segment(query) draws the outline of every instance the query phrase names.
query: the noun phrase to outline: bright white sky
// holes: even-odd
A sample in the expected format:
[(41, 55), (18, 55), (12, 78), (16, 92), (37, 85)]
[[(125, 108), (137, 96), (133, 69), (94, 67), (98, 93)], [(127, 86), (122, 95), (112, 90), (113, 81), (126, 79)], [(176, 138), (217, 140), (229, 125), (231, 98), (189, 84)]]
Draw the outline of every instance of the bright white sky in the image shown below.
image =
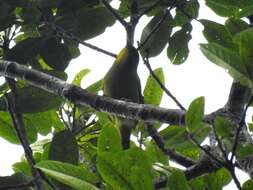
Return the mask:
[[(202, 27), (196, 20), (193, 24), (193, 37), (190, 43), (190, 54), (188, 60), (183, 64), (178, 66), (172, 65), (166, 55), (166, 50), (158, 57), (150, 59), (150, 62), (153, 69), (155, 68), (162, 67), (164, 71), (167, 87), (187, 109), (192, 100), (200, 96), (204, 96), (206, 101), (206, 113), (214, 111), (221, 107), (226, 103), (232, 81), (232, 78), (221, 68), (209, 62), (202, 54), (198, 44), (206, 42), (202, 34)], [(82, 81), (82, 86), (85, 87), (102, 78), (113, 63), (114, 59), (106, 55), (97, 52), (83, 46), (80, 46), (81, 52), (81, 56), (74, 60), (67, 69), (67, 72), (69, 76), (69, 81), (71, 81), (75, 75), (81, 69), (87, 68), (91, 69), (91, 73)], [(101, 48), (105, 49), (114, 53), (118, 53), (125, 45), (125, 32), (123, 27), (118, 22), (112, 27), (108, 28), (105, 33), (98, 37), (88, 41), (88, 42)], [(0, 175), (8, 175), (12, 173), (11, 165), (19, 160), (23, 152), (22, 148), (19, 146), (13, 145), (0, 138), (0, 150), (3, 154), (0, 157)], [(201, 5), (199, 17), (212, 20), (218, 22), (223, 23), (224, 19), (216, 16), (213, 12), (204, 5), (204, 1), (200, 1)], [(145, 66), (141, 62), (139, 65), (138, 71), (143, 87), (149, 74)], [(148, 21), (148, 18), (143, 18), (136, 30), (136, 40), (140, 39), (142, 29)], [(177, 108), (175, 104), (165, 95), (164, 95), (161, 106), (169, 108)], [(237, 174), (244, 182), (246, 179), (247, 175), (241, 172)], [(227, 190), (236, 189), (233, 183), (223, 189)], [(253, 114), (248, 114), (249, 116)]]

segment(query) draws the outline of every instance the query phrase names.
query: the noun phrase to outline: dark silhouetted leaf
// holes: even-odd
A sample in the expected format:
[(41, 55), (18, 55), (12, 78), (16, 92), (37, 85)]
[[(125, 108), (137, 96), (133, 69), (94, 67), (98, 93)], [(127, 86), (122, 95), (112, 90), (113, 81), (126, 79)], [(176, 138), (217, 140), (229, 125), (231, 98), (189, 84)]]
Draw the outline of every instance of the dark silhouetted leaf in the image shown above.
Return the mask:
[(225, 26), (232, 36), (233, 35), (234, 35), (242, 31), (247, 29), (248, 27), (249, 29), (249, 25), (244, 21), (240, 19), (230, 18), (227, 21), (226, 19)]
[(176, 9), (176, 15), (174, 19), (174, 25), (178, 26), (182, 26), (184, 25), (194, 18), (198, 18), (199, 4), (197, 0), (190, 0), (188, 1), (183, 1), (182, 4), (179, 3), (178, 7)]
[(78, 37), (82, 40), (87, 40), (96, 36), (104, 32), (106, 28), (107, 27), (113, 25), (115, 22), (115, 18), (106, 8), (102, 7), (98, 7), (94, 8), (84, 7), (74, 12), (64, 15), (61, 16), (57, 23), (59, 25), (65, 29), (67, 31), (71, 31), (74, 35)]
[(57, 133), (54, 136), (50, 146), (48, 158), (50, 160), (54, 160), (58, 161), (65, 162), (77, 165), (78, 163), (79, 155), (78, 150), (78, 146), (75, 137), (72, 132), (68, 131), (70, 130), (65, 130)]
[(169, 41), (169, 45), (167, 51), (167, 55), (170, 60), (173, 64), (180, 64), (184, 62), (187, 58), (189, 53), (188, 43), (191, 39), (191, 32), (192, 28), (190, 24), (188, 24), (184, 26), (180, 30), (176, 32), (170, 37)]
[[(154, 16), (151, 21), (147, 24), (145, 28), (143, 29), (141, 37), (140, 44), (144, 43), (140, 50), (141, 54), (144, 56), (148, 55), (148, 57), (154, 57), (160, 54), (165, 47), (171, 34), (173, 22), (172, 17), (169, 13), (164, 19), (164, 15), (162, 15)], [(156, 29), (155, 31), (153, 30)]]
[[(18, 112), (27, 113), (33, 113), (46, 111), (52, 109), (58, 109), (62, 102), (61, 98), (55, 95), (34, 87), (29, 86), (22, 88), (18, 89), (18, 95), (16, 101), (16, 107)], [(6, 103), (4, 97), (0, 97), (0, 110), (6, 110)]]
[(15, 61), (21, 64), (26, 64), (28, 61), (37, 56), (40, 50), (44, 43), (44, 39), (42, 38), (28, 38), (18, 43), (6, 53), (6, 57), (5, 58), (6, 60)]
[(47, 65), (48, 65), (54, 69), (60, 71), (64, 71), (68, 65), (71, 59), (71, 55), (67, 46), (54, 38), (51, 38), (46, 41), (40, 53), (42, 58), (43, 58)]

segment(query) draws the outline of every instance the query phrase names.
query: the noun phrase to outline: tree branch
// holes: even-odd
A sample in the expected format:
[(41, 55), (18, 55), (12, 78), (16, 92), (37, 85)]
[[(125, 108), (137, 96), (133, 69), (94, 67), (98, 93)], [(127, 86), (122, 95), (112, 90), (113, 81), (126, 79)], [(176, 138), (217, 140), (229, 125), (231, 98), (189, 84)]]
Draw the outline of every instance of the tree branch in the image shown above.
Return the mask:
[(158, 133), (156, 129), (151, 125), (153, 124), (146, 123), (146, 128), (149, 134), (155, 142), (162, 152), (170, 157), (170, 159), (185, 167), (189, 167), (195, 164), (197, 164), (193, 160), (176, 152), (177, 151), (167, 148), (165, 148), (165, 146), (164, 142), (162, 138)]
[(144, 63), (147, 67), (150, 73), (153, 78), (159, 85), (162, 90), (172, 99), (181, 110), (186, 111), (186, 109), (184, 107), (177, 99), (165, 86), (155, 74), (153, 71), (149, 62), (149, 59), (147, 58), (143, 58), (143, 61)]
[(108, 51), (91, 44), (83, 41), (70, 32), (67, 31), (61, 27), (53, 23), (46, 21), (40, 26), (40, 27), (49, 26), (52, 30), (56, 32), (58, 36), (62, 38), (66, 38), (78, 43), (79, 43), (89, 48), (104, 54), (115, 58), (117, 55)]
[(16, 112), (15, 105), (15, 97), (12, 95), (16, 94), (15, 89), (11, 84), (10, 87), (11, 88), (13, 93), (11, 94), (6, 94), (7, 106), (9, 112), (13, 122), (13, 125), (16, 131), (18, 137), (22, 145), (25, 152), (26, 158), (31, 168), (34, 179), (34, 184), (37, 190), (44, 190), (43, 184), (42, 181), (39, 170), (34, 167), (35, 163), (35, 161), (33, 157), (32, 149), (30, 148), (28, 140), (25, 133), (25, 130), (23, 122), (22, 115)]
[(158, 6), (161, 1), (162, 0), (157, 0), (157, 1), (152, 3), (151, 5), (147, 7), (138, 15), (138, 19), (139, 19), (144, 15), (151, 11), (151, 10), (157, 6)]
[(114, 16), (126, 29), (128, 27), (128, 23), (112, 8), (114, 7), (110, 7), (112, 6), (106, 1), (108, 0), (101, 0), (104, 5)]
[(159, 121), (163, 123), (176, 124), (184, 125), (184, 118), (185, 112), (181, 110), (175, 109), (168, 109), (150, 105), (141, 104), (119, 100), (94, 94), (74, 85), (69, 84), (62, 80), (52, 76), (26, 67), (15, 62), (7, 61), (0, 61), (0, 74), (11, 78), (15, 78), (23, 80), (36, 87), (40, 88), (49, 92), (60, 96), (78, 105), (89, 106), (94, 108), (99, 111), (107, 112), (113, 115), (117, 115), (122, 117), (126, 117), (131, 119), (148, 121), (150, 122)]
[(18, 189), (32, 187), (34, 186), (34, 181), (29, 181), (29, 182), (17, 184), (12, 184), (5, 186), (1, 186), (0, 184), (0, 190), (9, 190)]

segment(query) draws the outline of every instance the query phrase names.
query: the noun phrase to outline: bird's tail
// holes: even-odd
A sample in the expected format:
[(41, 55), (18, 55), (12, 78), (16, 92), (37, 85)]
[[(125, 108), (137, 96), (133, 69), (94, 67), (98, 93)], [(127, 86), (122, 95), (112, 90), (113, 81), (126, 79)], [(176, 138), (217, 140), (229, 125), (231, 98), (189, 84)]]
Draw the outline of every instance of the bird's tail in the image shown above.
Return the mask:
[(120, 127), (121, 141), (123, 149), (129, 149), (130, 145), (130, 140), (132, 127), (128, 126), (130, 125), (125, 125), (123, 123)]
[(128, 149), (130, 146), (130, 142), (131, 132), (134, 127), (135, 127), (137, 122), (133, 120), (125, 119), (120, 119), (119, 126), (119, 128), (121, 136), (121, 141), (123, 149)]

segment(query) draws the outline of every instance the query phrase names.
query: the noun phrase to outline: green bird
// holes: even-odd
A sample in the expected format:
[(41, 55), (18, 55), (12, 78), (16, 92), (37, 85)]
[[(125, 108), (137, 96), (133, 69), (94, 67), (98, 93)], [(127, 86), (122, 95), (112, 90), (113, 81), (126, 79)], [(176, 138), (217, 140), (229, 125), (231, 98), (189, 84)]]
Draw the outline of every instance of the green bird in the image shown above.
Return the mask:
[[(124, 48), (123, 48), (117, 56), (112, 66), (107, 73), (104, 78), (104, 95), (112, 98), (141, 103), (142, 99), (141, 90), (141, 86), (139, 77), (137, 73), (137, 68), (139, 61), (139, 55), (137, 50), (131, 45), (128, 45)], [(119, 128), (121, 136), (122, 145), (124, 149), (128, 149), (130, 145), (130, 140), (131, 130), (137, 125), (137, 121), (120, 117), (117, 117), (117, 125)]]

